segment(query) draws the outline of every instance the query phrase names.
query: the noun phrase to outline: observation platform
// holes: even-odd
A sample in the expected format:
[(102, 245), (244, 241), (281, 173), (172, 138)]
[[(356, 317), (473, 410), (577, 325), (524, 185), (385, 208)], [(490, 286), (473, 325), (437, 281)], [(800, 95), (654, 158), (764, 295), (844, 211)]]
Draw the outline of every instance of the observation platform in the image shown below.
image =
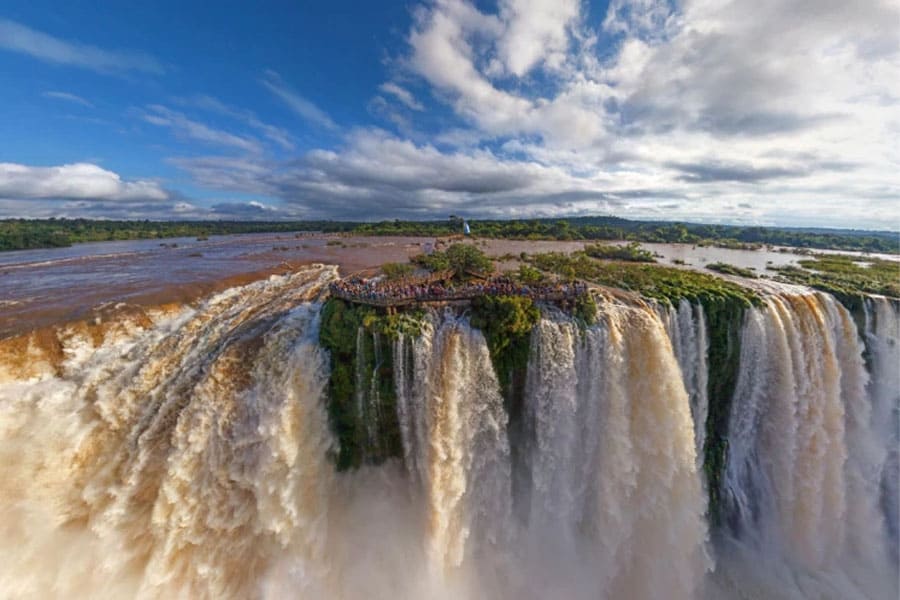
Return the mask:
[(419, 281), (408, 280), (393, 282), (371, 281), (348, 278), (330, 284), (330, 292), (333, 297), (353, 303), (385, 308), (390, 312), (399, 307), (416, 307), (440, 304), (458, 304), (467, 303), (480, 296), (512, 296), (529, 297), (535, 301), (565, 303), (588, 293), (588, 286), (580, 282), (560, 284), (527, 285), (514, 283), (505, 278), (497, 278), (459, 284), (446, 284), (430, 278)]

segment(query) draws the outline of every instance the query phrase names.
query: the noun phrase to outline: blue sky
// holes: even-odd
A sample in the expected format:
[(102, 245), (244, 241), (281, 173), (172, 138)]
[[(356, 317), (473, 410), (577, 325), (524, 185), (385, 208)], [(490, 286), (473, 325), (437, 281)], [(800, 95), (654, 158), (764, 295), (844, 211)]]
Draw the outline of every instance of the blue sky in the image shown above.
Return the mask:
[(479, 218), (597, 214), (700, 221), (900, 229), (900, 34), (898, 5), (874, 0), (853, 4), (824, 0), (812, 7), (804, 0), (624, 1), (539, 0), (297, 3), (195, 2), (114, 3), (35, 1), (0, 7), (0, 217), (74, 216), (157, 218), (430, 218), (457, 212)]

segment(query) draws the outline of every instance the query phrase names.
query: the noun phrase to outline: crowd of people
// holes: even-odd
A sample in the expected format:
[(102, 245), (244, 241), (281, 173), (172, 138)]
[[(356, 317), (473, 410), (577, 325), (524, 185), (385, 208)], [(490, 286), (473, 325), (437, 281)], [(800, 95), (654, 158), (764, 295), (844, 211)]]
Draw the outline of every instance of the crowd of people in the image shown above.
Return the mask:
[(420, 282), (409, 280), (392, 282), (379, 278), (368, 279), (360, 277), (353, 277), (334, 282), (331, 287), (335, 296), (354, 301), (377, 304), (396, 304), (412, 301), (436, 301), (473, 298), (482, 295), (505, 296), (527, 296), (537, 299), (561, 299), (575, 297), (588, 291), (586, 285), (580, 282), (570, 283), (546, 283), (534, 285), (519, 284), (506, 277), (499, 277), (481, 281), (472, 281), (460, 283), (450, 282)]

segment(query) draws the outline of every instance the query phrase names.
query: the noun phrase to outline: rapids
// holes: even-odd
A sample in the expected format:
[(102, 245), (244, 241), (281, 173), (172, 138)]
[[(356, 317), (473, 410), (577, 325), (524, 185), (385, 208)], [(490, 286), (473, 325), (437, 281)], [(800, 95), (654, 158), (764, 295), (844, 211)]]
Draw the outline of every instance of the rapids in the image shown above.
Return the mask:
[(710, 406), (709, 327), (702, 306), (684, 301), (673, 307), (608, 299), (600, 301), (597, 323), (587, 327), (548, 307), (532, 334), (520, 411), (503, 398), (484, 334), (471, 326), (466, 311), (430, 312), (417, 335), (382, 336), (356, 330), (357, 352), (371, 347), (377, 368), (390, 363), (397, 410), (387, 413), (375, 372), (353, 371), (355, 409), (364, 420), (366, 444), (380, 457), (379, 424), (396, 419), (403, 451), (397, 458), (339, 473), (333, 465), (339, 439), (329, 425), (328, 407), (329, 355), (318, 343), (321, 304), (337, 268), (318, 266), (227, 290), (195, 304), (128, 313), (101, 323), (77, 323), (0, 342), (0, 595), (6, 598), (413, 598), (530, 599), (854, 598), (879, 600), (897, 597), (899, 364), (898, 303), (874, 296), (853, 316), (830, 296), (797, 289), (767, 291), (762, 306), (746, 309), (741, 326), (739, 373), (730, 406), (721, 523), (711, 525), (703, 463)]

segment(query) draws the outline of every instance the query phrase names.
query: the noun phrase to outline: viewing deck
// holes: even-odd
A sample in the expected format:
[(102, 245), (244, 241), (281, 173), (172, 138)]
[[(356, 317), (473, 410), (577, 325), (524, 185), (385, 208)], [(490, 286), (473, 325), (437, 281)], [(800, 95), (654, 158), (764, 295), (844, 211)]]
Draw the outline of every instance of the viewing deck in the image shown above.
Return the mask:
[(468, 302), (479, 296), (527, 296), (535, 301), (552, 302), (562, 302), (573, 301), (588, 292), (587, 286), (581, 283), (535, 286), (518, 285), (507, 283), (489, 282), (459, 286), (427, 285), (405, 285), (387, 286), (351, 283), (341, 280), (330, 285), (331, 296), (353, 303), (386, 308), (418, 306), (434, 304)]

